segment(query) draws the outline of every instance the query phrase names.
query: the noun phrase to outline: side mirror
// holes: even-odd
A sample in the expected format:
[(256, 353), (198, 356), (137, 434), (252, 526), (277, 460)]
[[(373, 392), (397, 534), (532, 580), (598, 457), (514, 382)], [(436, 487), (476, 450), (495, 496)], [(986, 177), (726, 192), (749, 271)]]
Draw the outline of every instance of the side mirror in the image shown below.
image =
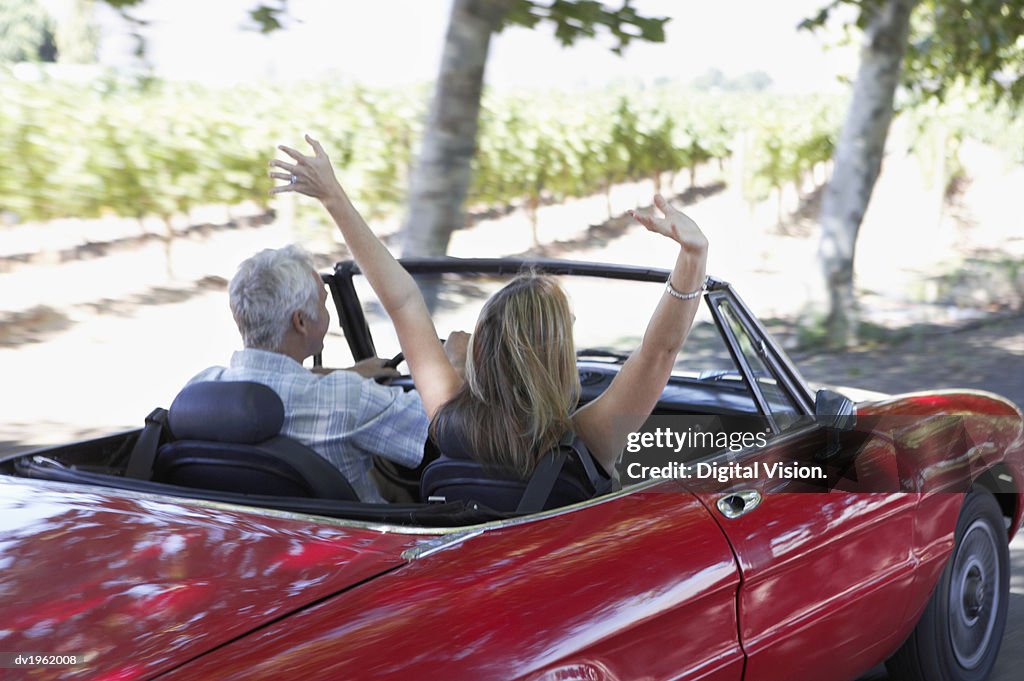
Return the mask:
[(853, 429), (856, 423), (856, 411), (853, 401), (847, 397), (835, 391), (827, 389), (821, 389), (816, 392), (815, 405), (815, 416), (817, 423), (828, 430), (839, 431), (848, 431)]

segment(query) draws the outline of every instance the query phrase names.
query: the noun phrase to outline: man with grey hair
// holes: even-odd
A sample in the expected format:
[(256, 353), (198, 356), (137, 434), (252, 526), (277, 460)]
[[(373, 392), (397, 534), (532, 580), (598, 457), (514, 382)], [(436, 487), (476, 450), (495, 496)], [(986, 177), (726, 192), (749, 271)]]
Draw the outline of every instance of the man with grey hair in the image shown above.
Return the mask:
[(327, 293), (308, 252), (294, 245), (279, 249), (266, 249), (244, 261), (229, 284), (229, 303), (245, 347), (232, 355), (229, 367), (210, 367), (189, 381), (253, 381), (267, 385), (281, 397), (286, 414), (281, 434), (303, 443), (331, 462), (345, 475), (362, 502), (384, 502), (384, 498), (371, 477), (374, 454), (408, 467), (416, 467), (421, 461), (427, 436), (427, 420), (418, 394), (377, 384), (372, 377), (398, 374), (384, 367), (384, 359), (370, 358), (349, 369), (315, 373), (301, 365), (306, 358), (321, 352), (330, 317), (326, 305)]

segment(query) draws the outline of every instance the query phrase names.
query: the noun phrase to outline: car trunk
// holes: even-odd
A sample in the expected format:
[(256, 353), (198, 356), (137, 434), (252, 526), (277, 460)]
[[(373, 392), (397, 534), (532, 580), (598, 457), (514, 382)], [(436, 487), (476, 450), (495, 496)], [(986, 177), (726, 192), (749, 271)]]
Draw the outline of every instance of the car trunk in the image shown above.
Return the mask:
[[(253, 511), (202, 502), (173, 502), (133, 493), (115, 492), (51, 482), (0, 479), (0, 650), (84, 655), (91, 678), (145, 678), (174, 667), (268, 623), (404, 564), (402, 552), (429, 537), (392, 533), (285, 513)], [(54, 678), (71, 670), (53, 667), (37, 678)]]

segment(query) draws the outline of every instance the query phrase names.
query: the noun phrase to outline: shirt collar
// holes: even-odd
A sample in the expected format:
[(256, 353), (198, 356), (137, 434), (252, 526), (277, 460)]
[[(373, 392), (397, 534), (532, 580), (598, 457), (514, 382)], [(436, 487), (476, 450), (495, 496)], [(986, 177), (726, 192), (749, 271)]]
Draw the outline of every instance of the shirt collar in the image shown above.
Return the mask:
[(309, 373), (306, 368), (289, 356), (275, 352), (251, 348), (247, 348), (233, 353), (230, 364), (232, 368), (242, 368), (287, 373)]

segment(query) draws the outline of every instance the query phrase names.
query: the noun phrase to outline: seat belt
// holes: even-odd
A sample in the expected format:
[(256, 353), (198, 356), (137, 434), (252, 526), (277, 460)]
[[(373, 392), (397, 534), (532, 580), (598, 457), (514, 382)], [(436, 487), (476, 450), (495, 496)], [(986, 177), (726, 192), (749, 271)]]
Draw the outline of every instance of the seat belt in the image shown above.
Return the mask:
[(530, 513), (537, 512), (543, 509), (560, 474), (567, 458), (567, 448), (571, 448), (576, 434), (569, 430), (562, 438), (558, 445), (539, 462), (527, 485), (516, 511), (518, 513)]
[(144, 426), (131, 452), (126, 470), (125, 477), (143, 480), (151, 480), (153, 467), (162, 431), (166, 424), (168, 413), (166, 409), (156, 408), (146, 417)]
[(580, 462), (587, 477), (587, 480), (592, 489), (592, 494), (601, 494), (607, 492), (610, 480), (599, 473), (596, 467), (596, 463), (586, 446), (578, 436), (572, 439), (568, 446)]

